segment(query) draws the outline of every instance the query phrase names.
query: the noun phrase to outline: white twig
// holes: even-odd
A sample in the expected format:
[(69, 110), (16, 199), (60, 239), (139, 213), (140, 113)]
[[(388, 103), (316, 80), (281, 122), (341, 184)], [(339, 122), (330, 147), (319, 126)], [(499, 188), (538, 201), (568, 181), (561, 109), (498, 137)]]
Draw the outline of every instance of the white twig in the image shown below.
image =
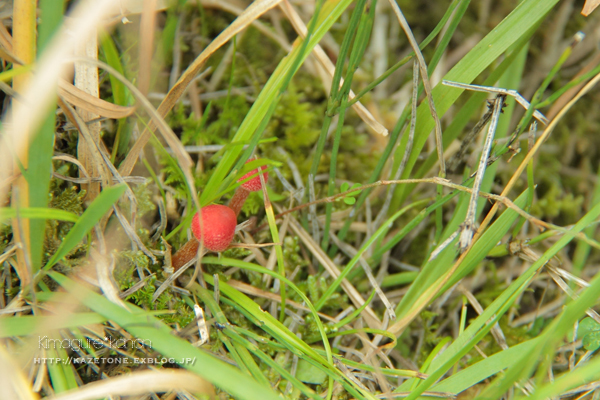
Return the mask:
[[(444, 80), (441, 83), (447, 86), (481, 92), (491, 93), (499, 95), (503, 95), (512, 97), (522, 106), (527, 110), (531, 105), (526, 99), (515, 90), (507, 89), (485, 86), (462, 83)], [(540, 112), (537, 110), (533, 112), (533, 117), (545, 125), (548, 125), (548, 119)]]
[(466, 217), (465, 222), (461, 228), (459, 243), (459, 248), (462, 253), (470, 244), (474, 233), (477, 204), (480, 189), (486, 169), (487, 163), (499, 117), (504, 103), (505, 95), (499, 94), (495, 100), (491, 120), (485, 140), (475, 179)]

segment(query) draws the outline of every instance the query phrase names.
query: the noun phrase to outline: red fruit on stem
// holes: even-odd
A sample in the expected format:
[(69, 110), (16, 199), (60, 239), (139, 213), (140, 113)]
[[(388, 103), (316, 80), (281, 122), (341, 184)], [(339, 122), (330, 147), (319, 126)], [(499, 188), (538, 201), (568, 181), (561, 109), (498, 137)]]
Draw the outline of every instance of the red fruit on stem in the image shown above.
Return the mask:
[[(238, 215), (250, 192), (258, 191), (262, 189), (260, 177), (260, 171), (264, 170), (268, 167), (266, 165), (260, 167), (245, 174), (242, 178), (238, 179), (238, 183), (246, 179), (255, 174), (257, 175), (249, 180), (243, 183), (237, 189), (229, 203), (229, 207), (233, 210), (236, 216)], [(268, 173), (266, 172), (262, 174), (265, 182), (265, 185), (268, 180)], [(250, 159), (247, 163), (251, 161)]]
[[(231, 242), (235, 233), (235, 229), (237, 221), (236, 215), (232, 209), (223, 205), (210, 205), (202, 208), (199, 212), (194, 215), (192, 222), (192, 230), (194, 235), (198, 241), (203, 243), (204, 247), (208, 250), (218, 252), (225, 250)], [(202, 224), (200, 224), (200, 215), (202, 220)]]
[[(261, 171), (267, 169), (267, 165), (263, 165), (257, 169), (250, 171), (237, 181), (241, 182), (253, 175), (255, 175), (253, 178), (241, 184), (241, 187), (251, 192), (257, 191), (261, 190), (262, 187), (260, 178), (260, 174), (256, 174), (259, 172), (259, 168)], [(262, 174), (264, 178), (265, 184), (267, 183), (268, 179), (268, 173), (266, 172)], [(251, 162), (250, 160), (245, 163)]]

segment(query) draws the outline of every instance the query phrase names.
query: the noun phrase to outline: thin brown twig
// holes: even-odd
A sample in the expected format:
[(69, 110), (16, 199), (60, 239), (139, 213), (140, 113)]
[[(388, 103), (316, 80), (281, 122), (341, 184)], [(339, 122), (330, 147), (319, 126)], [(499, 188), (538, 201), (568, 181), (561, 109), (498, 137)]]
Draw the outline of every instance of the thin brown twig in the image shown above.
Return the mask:
[[(331, 196), (320, 199), (291, 208), (276, 215), (275, 218), (278, 219), (288, 214), (305, 208), (314, 205), (324, 203), (330, 203), (345, 197), (351, 193), (385, 185), (400, 184), (428, 183), (437, 184), (472, 194), (474, 189), (458, 184), (456, 184), (446, 179), (438, 177), (431, 178), (392, 180), (382, 180), (353, 189)], [(504, 205), (532, 223), (544, 230), (555, 230), (564, 233), (569, 229), (557, 225), (546, 222), (535, 217), (525, 211), (519, 207), (509, 198), (501, 195), (497, 195), (485, 192), (479, 192), (479, 196)], [(596, 248), (600, 249), (600, 243), (587, 237), (586, 235), (580, 232), (575, 236)], [(263, 229), (265, 225), (265, 223), (256, 229), (257, 231)], [(476, 232), (482, 232), (482, 227)]]

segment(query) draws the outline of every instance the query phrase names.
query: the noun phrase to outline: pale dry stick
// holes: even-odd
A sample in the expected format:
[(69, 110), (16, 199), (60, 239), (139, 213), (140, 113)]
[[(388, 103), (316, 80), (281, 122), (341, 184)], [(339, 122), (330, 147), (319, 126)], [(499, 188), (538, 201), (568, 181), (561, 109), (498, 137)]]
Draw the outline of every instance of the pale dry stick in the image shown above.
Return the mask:
[[(282, 0), (257, 0), (250, 5), (246, 10), (212, 41), (192, 63), (187, 68), (176, 83), (169, 91), (164, 99), (154, 113), (162, 119), (173, 107), (184, 93), (189, 83), (198, 73), (206, 60), (223, 45), (239, 32), (247, 27), (256, 19), (269, 10), (277, 5)], [(122, 175), (129, 175), (137, 161), (138, 156), (150, 138), (152, 133), (156, 128), (154, 117), (153, 120), (142, 133), (132, 147), (119, 169)], [(182, 169), (187, 173), (187, 168)], [(196, 197), (196, 193), (191, 194)], [(197, 197), (195, 201), (197, 206)]]
[[(579, 295), (570, 288), (569, 286), (556, 271), (555, 269), (547, 266), (548, 272), (550, 276), (554, 281), (559, 288), (564, 292), (572, 299), (578, 299)], [(589, 307), (586, 311), (587, 315), (596, 321), (596, 323), (600, 324), (600, 315), (596, 311)]]
[[(511, 89), (498, 88), (494, 87), (462, 83), (458, 82), (443, 80), (442, 85), (458, 88), (465, 89), (473, 91), (509, 96), (513, 98), (527, 111), (531, 105), (526, 99), (515, 90)], [(534, 118), (546, 126), (548, 125), (548, 120), (539, 110), (535, 110), (533, 114)]]
[[(387, 137), (389, 131), (381, 124), (375, 118), (359, 101), (352, 105), (353, 109), (366, 124), (377, 133)], [(296, 11), (288, 1), (283, 0), (280, 7), (296, 31), (302, 38), (306, 38), (308, 30), (306, 26)], [(323, 82), (325, 87), (331, 87), (335, 68), (333, 64), (321, 46), (317, 44), (313, 49), (315, 57), (321, 66), (327, 73), (328, 82)], [(349, 91), (349, 100), (354, 99), (355, 95), (353, 91)], [(340, 88), (342, 87), (344, 80), (340, 78)]]
[[(579, 296), (562, 278), (575, 282), (579, 286), (583, 288), (589, 287), (589, 283), (552, 264), (554, 260), (550, 260), (545, 266), (550, 276), (561, 289), (572, 299), (577, 299)], [(532, 264), (536, 262), (542, 255), (520, 241), (519, 240), (510, 244), (509, 251), (512, 255), (516, 255), (523, 260)], [(600, 323), (600, 315), (592, 309), (589, 309), (585, 312), (598, 323)]]
[[(93, 0), (85, 0), (77, 3), (71, 15), (73, 23), (67, 28), (63, 25), (54, 36), (39, 60), (37, 72), (32, 78), (24, 92), (21, 93), (27, 104), (27, 107), (15, 107), (17, 103), (13, 104), (15, 112), (6, 112), (2, 125), (6, 133), (0, 140), (0, 159), (12, 159), (11, 150), (19, 159), (25, 154), (29, 136), (38, 129), (50, 104), (54, 100), (56, 83), (65, 69), (64, 61), (77, 45), (85, 42), (96, 27), (102, 24), (104, 18), (110, 14), (113, 10), (117, 11), (120, 0), (108, 0), (100, 2)], [(5, 187), (0, 187), (0, 198), (4, 198), (5, 193)], [(8, 172), (3, 169), (0, 173), (2, 177)], [(27, 125), (31, 129), (26, 131)], [(12, 139), (12, 145), (8, 146)]]
[[(419, 70), (417, 61), (414, 59), (413, 66), (412, 96), (411, 113), (411, 118), (408, 138), (404, 155), (393, 179), (396, 180), (400, 179), (411, 153), (414, 139), (414, 135), (416, 127), (417, 113), (418, 92)], [(396, 185), (391, 185), (388, 190), (384, 203), (374, 222), (374, 229), (376, 230), (387, 216), (387, 212), (392, 200)], [(366, 236), (365, 241), (370, 238)]]
[(279, 169), (279, 168), (274, 167), (273, 170), (277, 176), (277, 177), (281, 183), (284, 189), (284, 191), (288, 191), (292, 196), (295, 200), (301, 201), (302, 199), (303, 192), (303, 188), (299, 189), (295, 189), (293, 185), (285, 178)]
[(149, 91), (151, 76), (151, 71), (153, 47), (155, 34), (154, 29), (155, 29), (157, 0), (146, 0), (143, 3), (139, 32), (140, 30), (139, 58), (138, 56), (139, 62), (138, 79), (137, 80), (139, 89), (142, 94), (147, 95)]
[(565, 305), (565, 296), (561, 296), (554, 300), (544, 305), (531, 312), (522, 315), (510, 322), (510, 327), (516, 328), (517, 327), (534, 322), (536, 320), (541, 316), (546, 318), (550, 318), (558, 314)]
[[(172, 130), (161, 116), (159, 112), (155, 109), (149, 101), (136, 87), (117, 71), (105, 63), (97, 60), (85, 59), (84, 61), (94, 64), (108, 72), (125, 85), (131, 92), (136, 100), (142, 105), (145, 110), (151, 117), (151, 121), (161, 134), (166, 142), (170, 147), (180, 165), (189, 188), (194, 205), (198, 209), (200, 209), (192, 173), (193, 163), (190, 156), (185, 150), (182, 144)], [(114, 176), (123, 175), (123, 169), (119, 168), (118, 172), (121, 173)], [(112, 163), (108, 162), (109, 168), (113, 168)]]
[(475, 179), (473, 185), (473, 189), (466, 215), (465, 221), (459, 229), (461, 230), (459, 241), (459, 248), (462, 253), (470, 244), (475, 230), (478, 195), (484, 176), (488, 159), (491, 149), (500, 114), (504, 105), (505, 95), (498, 95), (494, 101), (494, 104), (491, 119), (485, 140)]
[(448, 246), (456, 239), (460, 232), (460, 230), (458, 230), (453, 233), (443, 242), (436, 248), (432, 251), (428, 259), (428, 262), (430, 262), (437, 258), (442, 251)]
[[(420, 395), (423, 397), (441, 398), (454, 399), (457, 397), (455, 394), (448, 392), (425, 391)], [(379, 394), (375, 396), (379, 399), (394, 399), (408, 397), (412, 392), (401, 391), (399, 392), (395, 392), (387, 394)]]
[(10, 257), (12, 256), (12, 254), (16, 252), (17, 247), (14, 243), (13, 245), (8, 246), (3, 254), (0, 255), (0, 264), (1, 264)]
[[(79, 184), (83, 184), (93, 182), (102, 182), (102, 177), (78, 178), (74, 178), (66, 176), (53, 172), (52, 174), (55, 178), (66, 181)], [(140, 176), (127, 176), (122, 178), (124, 182), (132, 184), (143, 184), (147, 182), (148, 178)]]
[[(450, 278), (461, 264), (468, 254), (474, 243), (480, 237), (495, 215), (499, 206), (497, 202), (492, 207), (476, 233), (471, 244), (459, 257), (448, 271), (443, 275), (420, 297), (407, 315), (398, 321), (387, 330), (398, 337), (410, 323), (427, 305), (435, 296), (437, 292)], [(543, 133), (537, 141), (532, 149), (528, 152), (499, 197), (502, 198), (508, 194), (518, 180), (530, 161), (540, 148), (562, 118), (577, 101), (600, 81), (600, 74), (597, 74), (591, 81), (587, 83), (569, 103), (559, 112), (555, 118), (550, 121)]]
[(445, 159), (444, 161), (441, 123), (436, 111), (434, 101), (432, 95), (432, 91), (427, 69), (427, 65), (424, 59), (419, 46), (415, 39), (408, 23), (395, 0), (389, 0), (391, 6), (400, 24), (406, 35), (418, 61), (420, 71), (422, 76), (423, 84), (431, 114), (435, 124), (435, 139), (438, 157), (440, 165), (440, 176), (445, 178), (446, 174)]
[[(76, 107), (77, 112), (86, 124), (88, 137), (84, 140), (78, 140), (77, 145), (77, 157), (91, 176), (96, 177), (102, 174), (102, 167), (96, 163), (95, 157), (91, 153), (95, 151), (90, 147), (94, 146), (97, 147), (100, 141), (101, 126), (100, 122), (88, 123), (90, 121), (96, 120), (99, 116), (97, 113)], [(90, 97), (99, 98), (99, 90), (98, 67), (84, 63), (75, 62), (75, 79), (74, 77), (75, 88), (79, 89)], [(98, 59), (98, 43), (97, 34), (91, 37), (84, 43), (76, 49), (76, 54), (82, 57), (94, 59)], [(99, 194), (101, 189), (100, 184), (96, 183), (83, 184), (81, 189), (86, 190), (85, 202), (92, 202)], [(79, 134), (84, 135), (81, 131)], [(90, 143), (91, 140), (95, 144)]]

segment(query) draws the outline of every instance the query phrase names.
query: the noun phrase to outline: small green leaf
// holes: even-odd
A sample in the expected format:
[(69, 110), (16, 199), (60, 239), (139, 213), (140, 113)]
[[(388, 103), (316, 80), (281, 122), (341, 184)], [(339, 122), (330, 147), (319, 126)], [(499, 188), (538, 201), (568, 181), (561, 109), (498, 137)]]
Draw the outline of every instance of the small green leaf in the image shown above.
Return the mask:
[(586, 317), (580, 322), (578, 326), (577, 333), (579, 338), (582, 338), (590, 333), (600, 331), (600, 325), (596, 321), (589, 317)]
[(589, 351), (594, 351), (600, 348), (600, 331), (595, 331), (597, 332), (592, 332), (586, 335), (583, 339), (582, 343), (584, 348)]
[(343, 200), (346, 204), (351, 205), (353, 205), (356, 201), (357, 200), (353, 197), (345, 197)]
[(582, 343), (585, 349), (589, 351), (594, 351), (600, 348), (600, 325), (596, 321), (589, 317), (587, 317), (580, 322), (578, 327), (577, 332), (578, 337), (583, 339)]
[(307, 361), (300, 359), (298, 362), (296, 374), (296, 378), (301, 381), (305, 383), (314, 384), (323, 384), (327, 376), (325, 372), (320, 369), (315, 367)]
[(350, 185), (346, 182), (345, 182), (341, 184), (340, 191), (343, 192), (347, 191), (349, 189)]

